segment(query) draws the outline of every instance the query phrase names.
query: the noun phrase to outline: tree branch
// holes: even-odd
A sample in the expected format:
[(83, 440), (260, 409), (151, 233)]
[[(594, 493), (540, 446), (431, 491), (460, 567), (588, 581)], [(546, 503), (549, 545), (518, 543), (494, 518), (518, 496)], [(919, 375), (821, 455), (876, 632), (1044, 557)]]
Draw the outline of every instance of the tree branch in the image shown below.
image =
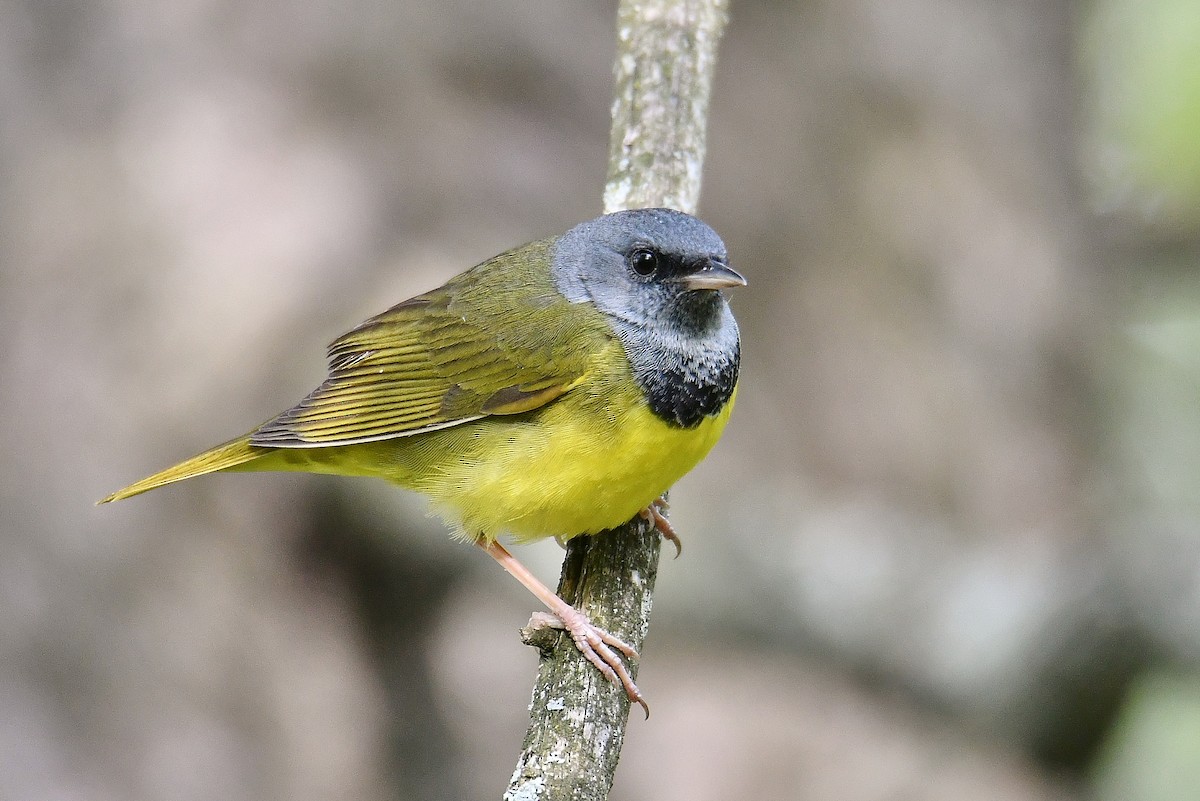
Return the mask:
[[(718, 43), (726, 21), (726, 0), (622, 0), (618, 13), (615, 83), (608, 176), (604, 196), (605, 211), (665, 205), (695, 214), (699, 199), (709, 99)], [(610, 683), (578, 653), (571, 639), (530, 623), (524, 638), (542, 651), (524, 747), (504, 798), (508, 801), (544, 800), (603, 801), (609, 794), (622, 746), (630, 705), (622, 689)], [(654, 527), (636, 519), (623, 527), (591, 537), (576, 537), (569, 542), (558, 591), (560, 596), (587, 614), (592, 621), (640, 650), (647, 630), (662, 540)]]
[(664, 206), (695, 214), (697, 210), (706, 145), (706, 126), (717, 48), (726, 20), (727, 0), (623, 0), (618, 11), (618, 48), (614, 67), (615, 81), (608, 174), (603, 200), (606, 213), (629, 208)]

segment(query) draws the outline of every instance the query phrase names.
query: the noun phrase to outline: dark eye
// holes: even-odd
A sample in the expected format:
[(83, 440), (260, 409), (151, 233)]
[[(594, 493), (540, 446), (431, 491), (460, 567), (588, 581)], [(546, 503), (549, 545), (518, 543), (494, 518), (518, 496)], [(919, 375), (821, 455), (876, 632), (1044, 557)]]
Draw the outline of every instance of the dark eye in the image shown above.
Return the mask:
[(646, 277), (650, 276), (657, 270), (659, 259), (658, 254), (647, 248), (640, 248), (633, 251), (629, 257), (629, 263), (632, 269), (639, 275)]

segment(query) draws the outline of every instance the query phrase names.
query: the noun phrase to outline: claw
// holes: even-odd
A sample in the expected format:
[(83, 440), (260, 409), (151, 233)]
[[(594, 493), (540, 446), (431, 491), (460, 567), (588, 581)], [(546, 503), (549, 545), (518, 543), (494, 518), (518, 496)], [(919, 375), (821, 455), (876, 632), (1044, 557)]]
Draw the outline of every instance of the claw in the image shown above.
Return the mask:
[(669, 509), (669, 504), (665, 499), (660, 497), (654, 501), (640, 512), (639, 516), (653, 524), (663, 538), (671, 542), (676, 548), (675, 558), (680, 557), (682, 550), (681, 540), (664, 513)]
[(624, 661), (614, 652), (614, 648), (630, 659), (637, 660), (639, 655), (634, 648), (608, 632), (592, 624), (586, 615), (563, 602), (564, 608), (555, 610), (555, 615), (560, 619), (571, 636), (577, 648), (609, 681), (622, 687), (630, 701), (641, 705), (648, 720), (649, 714), (648, 705), (629, 673)]
[(650, 708), (636, 685), (618, 651), (630, 660), (638, 660), (638, 653), (633, 647), (606, 631), (592, 624), (587, 616), (560, 598), (534, 576), (499, 543), (481, 540), (476, 543), (544, 603), (571, 636), (574, 643), (583, 656), (611, 682), (623, 688), (630, 702), (640, 704), (648, 720)]

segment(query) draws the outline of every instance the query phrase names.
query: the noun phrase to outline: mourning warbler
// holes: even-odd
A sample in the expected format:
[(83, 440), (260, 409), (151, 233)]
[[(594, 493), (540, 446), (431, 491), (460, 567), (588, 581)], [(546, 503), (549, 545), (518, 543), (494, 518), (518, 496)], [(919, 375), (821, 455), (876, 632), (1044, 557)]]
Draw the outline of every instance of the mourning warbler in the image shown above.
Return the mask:
[(671, 533), (655, 502), (708, 453), (724, 428), (736, 396), (740, 353), (739, 330), (721, 290), (746, 284), (728, 265), (725, 244), (711, 228), (692, 216), (671, 209), (640, 209), (609, 214), (494, 257), (430, 291), (400, 303), (335, 340), (328, 350), (328, 378), (302, 401), (247, 434), (126, 487), (101, 501), (111, 502), (187, 478), (218, 471), (293, 471), (379, 477), (425, 494), (461, 537), (477, 543), (531, 590), (562, 621), (582, 653), (611, 680), (620, 681), (631, 699), (645, 704), (615, 649), (636, 658), (633, 648), (594, 625), (529, 573), (495, 538), (505, 531), (519, 540), (592, 534), (623, 524), (640, 513)]

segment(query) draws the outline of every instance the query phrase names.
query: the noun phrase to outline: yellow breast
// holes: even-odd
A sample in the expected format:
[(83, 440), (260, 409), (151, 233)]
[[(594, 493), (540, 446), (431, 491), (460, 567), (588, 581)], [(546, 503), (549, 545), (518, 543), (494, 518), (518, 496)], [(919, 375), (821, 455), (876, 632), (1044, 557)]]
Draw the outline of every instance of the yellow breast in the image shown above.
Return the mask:
[(736, 392), (722, 410), (689, 430), (670, 425), (652, 413), (626, 368), (615, 374), (593, 380), (533, 413), (487, 418), (438, 431), (383, 442), (309, 451), (295, 455), (323, 460), (339, 451), (336, 468), (327, 472), (376, 475), (429, 496), (435, 508), (463, 537), (492, 539), (505, 532), (521, 540), (594, 533), (626, 523), (695, 466), (716, 443), (732, 411)]
[(485, 464), (464, 464), (445, 473), (443, 479), (422, 488), (455, 519), (460, 519), (464, 535), (494, 537), (504, 530), (521, 539), (593, 533), (625, 523), (691, 470), (716, 443), (732, 409), (732, 401), (718, 414), (689, 430), (667, 425), (641, 402), (619, 411), (609, 420), (574, 415), (573, 403), (554, 403), (538, 423), (515, 432), (498, 430), (487, 436), (498, 443)]

